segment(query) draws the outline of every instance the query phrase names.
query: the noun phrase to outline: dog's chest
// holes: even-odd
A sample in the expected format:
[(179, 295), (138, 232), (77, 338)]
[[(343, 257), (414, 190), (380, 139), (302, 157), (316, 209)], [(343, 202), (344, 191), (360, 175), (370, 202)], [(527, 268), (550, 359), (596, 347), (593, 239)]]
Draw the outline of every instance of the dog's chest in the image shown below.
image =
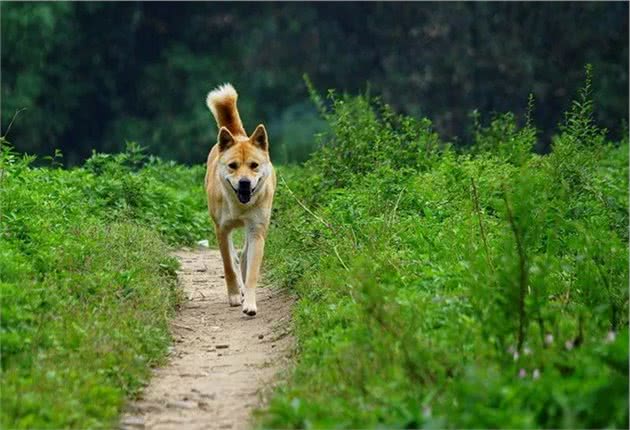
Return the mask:
[(253, 207), (251, 208), (241, 208), (235, 205), (227, 205), (222, 212), (221, 217), (220, 224), (224, 226), (236, 226), (266, 223), (268, 216), (267, 211), (262, 208)]

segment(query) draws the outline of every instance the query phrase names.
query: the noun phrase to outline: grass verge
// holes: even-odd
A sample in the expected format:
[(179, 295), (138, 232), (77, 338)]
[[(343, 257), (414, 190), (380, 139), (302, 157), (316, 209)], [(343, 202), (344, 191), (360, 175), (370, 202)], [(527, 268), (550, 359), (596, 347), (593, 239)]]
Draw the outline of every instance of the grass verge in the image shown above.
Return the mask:
[(150, 367), (163, 360), (170, 339), (167, 323), (178, 302), (175, 272), (178, 262), (169, 256), (169, 244), (190, 243), (207, 234), (208, 226), (202, 188), (202, 168), (191, 169), (146, 158), (136, 145), (130, 145), (127, 152), (116, 156), (96, 154), (82, 168), (67, 170), (54, 167), (33, 167), (31, 158), (15, 155), (3, 140), (0, 167), (0, 264), (2, 383), (0, 422), (4, 428), (114, 428), (125, 398), (138, 390), (147, 379)]

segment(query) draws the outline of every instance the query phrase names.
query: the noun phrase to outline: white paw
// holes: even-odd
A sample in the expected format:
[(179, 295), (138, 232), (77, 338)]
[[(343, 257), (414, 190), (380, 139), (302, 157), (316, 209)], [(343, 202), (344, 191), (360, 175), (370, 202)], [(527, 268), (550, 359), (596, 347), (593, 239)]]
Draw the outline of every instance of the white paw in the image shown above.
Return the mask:
[(247, 304), (243, 303), (243, 307), (242, 309), (244, 314), (248, 315), (249, 316), (255, 316), (257, 312), (257, 307), (255, 303), (253, 304)]
[(256, 304), (255, 293), (251, 291), (246, 290), (243, 303), (243, 307), (242, 309), (243, 313), (249, 316), (255, 316), (257, 312), (257, 308)]
[(228, 297), (229, 305), (235, 307), (233, 306), (237, 306), (241, 305), (242, 301), (242, 297), (241, 293), (236, 293), (238, 294), (228, 294)]

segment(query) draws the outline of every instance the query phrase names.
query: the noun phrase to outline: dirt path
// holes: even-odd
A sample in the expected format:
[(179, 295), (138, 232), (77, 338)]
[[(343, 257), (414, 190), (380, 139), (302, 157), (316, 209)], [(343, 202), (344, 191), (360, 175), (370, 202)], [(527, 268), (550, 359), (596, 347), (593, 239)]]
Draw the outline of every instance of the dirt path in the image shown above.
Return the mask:
[(254, 318), (245, 316), (239, 307), (228, 307), (221, 257), (218, 250), (197, 249), (175, 253), (183, 265), (178, 275), (187, 298), (171, 326), (175, 341), (167, 365), (155, 370), (151, 382), (138, 400), (130, 404), (121, 421), (121, 429), (245, 429), (250, 427), (250, 415), (253, 409), (261, 405), (274, 377), (286, 365), (292, 337), (288, 334), (291, 300), (286, 294), (264, 285), (257, 289), (258, 315)]

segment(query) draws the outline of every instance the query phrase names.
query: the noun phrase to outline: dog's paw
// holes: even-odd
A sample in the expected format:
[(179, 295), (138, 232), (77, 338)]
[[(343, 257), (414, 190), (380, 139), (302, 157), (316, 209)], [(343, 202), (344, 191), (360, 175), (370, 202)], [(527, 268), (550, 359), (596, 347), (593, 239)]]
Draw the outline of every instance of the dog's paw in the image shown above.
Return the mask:
[(242, 301), (242, 295), (239, 293), (235, 294), (229, 294), (228, 297), (229, 305), (233, 307), (241, 305)]
[(243, 308), (242, 309), (243, 313), (249, 316), (255, 316), (257, 313), (257, 307), (255, 303), (249, 303), (244, 302), (243, 304)]

